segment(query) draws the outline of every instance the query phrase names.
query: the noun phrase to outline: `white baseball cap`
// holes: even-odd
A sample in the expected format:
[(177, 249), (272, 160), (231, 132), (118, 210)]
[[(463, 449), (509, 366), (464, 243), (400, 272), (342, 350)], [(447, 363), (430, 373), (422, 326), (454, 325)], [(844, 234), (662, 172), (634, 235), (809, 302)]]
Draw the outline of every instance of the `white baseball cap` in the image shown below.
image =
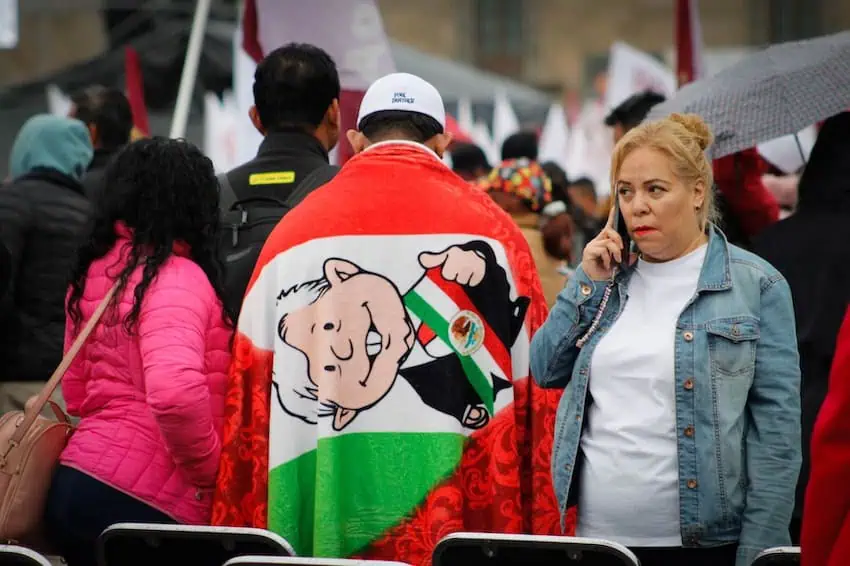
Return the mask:
[(434, 118), (444, 129), (446, 120), (445, 108), (441, 95), (435, 87), (420, 77), (407, 73), (394, 73), (385, 76), (375, 81), (366, 92), (361, 103), (357, 120), (358, 127), (364, 118), (377, 112), (386, 111), (399, 111), (416, 112)]

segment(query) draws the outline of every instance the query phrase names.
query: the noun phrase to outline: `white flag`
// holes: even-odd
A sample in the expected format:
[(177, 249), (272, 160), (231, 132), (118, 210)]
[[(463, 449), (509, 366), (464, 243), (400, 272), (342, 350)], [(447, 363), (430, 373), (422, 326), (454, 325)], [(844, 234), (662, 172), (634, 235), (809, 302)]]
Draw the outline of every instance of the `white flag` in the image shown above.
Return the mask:
[(69, 97), (57, 86), (54, 84), (49, 84), (46, 88), (46, 94), (49, 112), (54, 115), (61, 116), (68, 116), (73, 104)]
[(248, 119), (244, 116), (239, 117), (239, 110), (231, 93), (225, 93), (222, 101), (215, 93), (206, 93), (204, 99), (204, 152), (212, 160), (215, 167), (216, 173), (226, 172), (240, 164), (237, 151), (238, 143), (238, 124)]
[(236, 151), (236, 165), (242, 164), (256, 157), (258, 149), (263, 140), (263, 136), (259, 133), (249, 119), (249, 111), (253, 103), (253, 80), (256, 67), (256, 63), (248, 53), (242, 48), (242, 31), (237, 29), (234, 36), (233, 45), (234, 62), (233, 67), (233, 97), (234, 111), (238, 116), (236, 131), (237, 146)]
[(648, 90), (656, 92), (670, 98), (676, 91), (676, 82), (673, 72), (665, 65), (654, 58), (650, 55), (621, 42), (616, 42), (611, 46), (608, 73), (608, 78), (605, 101), (606, 108), (610, 111), (634, 94)]
[(474, 127), (474, 120), (472, 107), (470, 99), (467, 97), (463, 97), (458, 100), (457, 121), (459, 127), (462, 131), (471, 135), (471, 133)]
[(569, 173), (568, 166), (568, 148), (569, 132), (565, 112), (562, 104), (553, 104), (549, 110), (542, 131), (539, 143), (539, 162), (553, 161)]
[(786, 174), (798, 172), (807, 162), (817, 137), (817, 132), (815, 126), (810, 126), (795, 135), (787, 135), (757, 145), (757, 150), (762, 157)]
[(511, 135), (517, 133), (520, 129), (519, 121), (505, 91), (498, 91), (495, 96), (494, 101), (493, 136), (493, 142), (500, 153), (503, 142)]
[(482, 149), (490, 165), (495, 166), (500, 163), (500, 148), (496, 147), (487, 125), (482, 121), (476, 121), (470, 131), (470, 137), (473, 139), (473, 143)]
[(0, 0), (0, 49), (13, 49), (18, 45), (19, 35), (18, 0)]

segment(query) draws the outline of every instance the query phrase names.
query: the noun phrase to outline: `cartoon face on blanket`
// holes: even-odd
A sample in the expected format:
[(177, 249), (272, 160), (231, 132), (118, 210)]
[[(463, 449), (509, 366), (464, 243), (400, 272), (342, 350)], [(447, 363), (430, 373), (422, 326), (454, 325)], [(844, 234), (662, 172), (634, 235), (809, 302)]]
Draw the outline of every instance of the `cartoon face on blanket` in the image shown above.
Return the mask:
[[(324, 261), (322, 277), (283, 291), (278, 299), (284, 310), (278, 325), (278, 336), (289, 348), (276, 348), (276, 356), (286, 356), (275, 366), (285, 368), (285, 375), (275, 375), (274, 386), (279, 403), (285, 412), (313, 425), (322, 417), (332, 418), (334, 430), (343, 430), (358, 414), (378, 404), (394, 386), (398, 377), (405, 379), (425, 404), (458, 420), (465, 428), (476, 429), (486, 425), (493, 411), (493, 403), (499, 392), (511, 386), (510, 348), (521, 330), (529, 300), (523, 296), (512, 301), (506, 273), (487, 242), (473, 241), (437, 252), (421, 252), (417, 259), (423, 273), (410, 289), (401, 290), (382, 274), (370, 272), (343, 258), (330, 258)], [(409, 355), (417, 347), (426, 353), (413, 361)]]

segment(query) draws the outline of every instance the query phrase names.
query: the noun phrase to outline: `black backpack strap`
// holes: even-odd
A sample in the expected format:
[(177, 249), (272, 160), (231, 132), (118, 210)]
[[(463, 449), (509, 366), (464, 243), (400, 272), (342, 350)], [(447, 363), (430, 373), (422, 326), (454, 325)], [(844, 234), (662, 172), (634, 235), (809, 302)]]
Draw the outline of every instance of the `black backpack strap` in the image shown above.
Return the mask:
[[(328, 165), (324, 165), (319, 167), (306, 176), (293, 190), (284, 202), (289, 209), (293, 208), (298, 204), (315, 189), (323, 185), (332, 179), (338, 171), (339, 167)], [(226, 172), (217, 176), (220, 189), (220, 203), (219, 207), (222, 215), (227, 214), (235, 203), (239, 202), (239, 198), (229, 180)]]
[(220, 201), (219, 208), (222, 214), (229, 212), (233, 204), (237, 202), (238, 198), (228, 178), (228, 173), (221, 173), (217, 178), (220, 189)]
[(319, 167), (306, 176), (295, 188), (286, 200), (287, 205), (292, 209), (296, 206), (313, 191), (331, 180), (339, 170), (339, 167), (328, 165), (324, 165)]

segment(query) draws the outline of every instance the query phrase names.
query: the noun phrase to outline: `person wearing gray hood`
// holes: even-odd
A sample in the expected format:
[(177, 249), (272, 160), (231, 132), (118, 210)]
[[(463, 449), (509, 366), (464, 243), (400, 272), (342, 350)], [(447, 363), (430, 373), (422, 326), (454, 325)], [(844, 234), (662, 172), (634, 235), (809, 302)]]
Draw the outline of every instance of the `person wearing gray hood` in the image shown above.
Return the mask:
[(8, 283), (0, 298), (0, 413), (23, 408), (28, 398), (39, 391), (62, 359), (65, 323), (64, 303), (71, 269), (91, 215), (91, 206), (80, 182), (94, 154), (86, 126), (78, 120), (48, 115), (36, 115), (28, 120), (18, 133), (10, 155), (10, 183), (0, 187), (0, 243), (8, 252)]

